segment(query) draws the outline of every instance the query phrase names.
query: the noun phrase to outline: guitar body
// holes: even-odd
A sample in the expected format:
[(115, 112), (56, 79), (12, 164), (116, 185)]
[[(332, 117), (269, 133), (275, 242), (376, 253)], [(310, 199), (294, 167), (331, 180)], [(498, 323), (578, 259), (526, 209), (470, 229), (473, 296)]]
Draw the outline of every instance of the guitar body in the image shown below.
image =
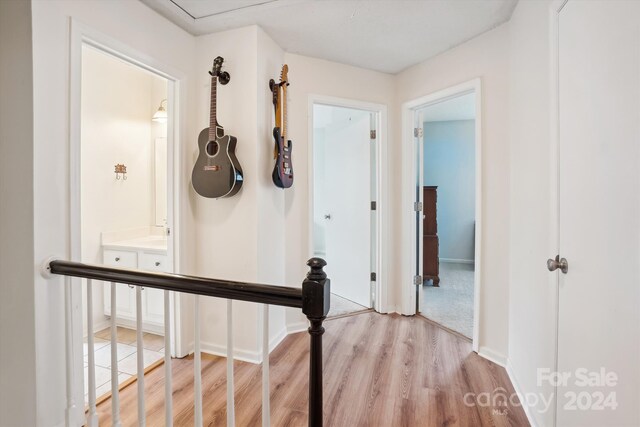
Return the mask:
[(192, 174), (192, 185), (195, 191), (200, 195), (207, 198), (217, 198), (230, 197), (238, 193), (243, 184), (243, 173), (235, 153), (237, 138), (229, 135), (217, 136), (214, 141), (210, 141), (209, 134), (209, 128), (205, 128), (200, 132), (198, 140), (199, 150), (199, 155), (194, 166)]
[(273, 133), (275, 142), (276, 162), (272, 174), (272, 178), (275, 185), (280, 188), (290, 188), (293, 183), (293, 171), (291, 159), (292, 143), (289, 139), (286, 145), (284, 139), (280, 136), (280, 127), (275, 127)]

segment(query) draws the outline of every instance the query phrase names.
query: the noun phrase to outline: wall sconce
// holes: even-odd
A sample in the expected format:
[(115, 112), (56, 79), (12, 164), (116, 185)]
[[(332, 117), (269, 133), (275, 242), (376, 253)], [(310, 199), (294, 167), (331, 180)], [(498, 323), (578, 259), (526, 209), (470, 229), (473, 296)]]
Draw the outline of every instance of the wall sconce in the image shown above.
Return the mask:
[(152, 118), (152, 121), (163, 123), (167, 123), (167, 113), (166, 108), (162, 104), (167, 102), (167, 98), (161, 101), (161, 102), (158, 109)]
[(123, 164), (117, 164), (115, 165), (115, 169), (114, 171), (116, 175), (116, 179), (119, 180), (121, 175), (123, 180), (127, 180), (126, 172), (127, 174), (126, 166)]

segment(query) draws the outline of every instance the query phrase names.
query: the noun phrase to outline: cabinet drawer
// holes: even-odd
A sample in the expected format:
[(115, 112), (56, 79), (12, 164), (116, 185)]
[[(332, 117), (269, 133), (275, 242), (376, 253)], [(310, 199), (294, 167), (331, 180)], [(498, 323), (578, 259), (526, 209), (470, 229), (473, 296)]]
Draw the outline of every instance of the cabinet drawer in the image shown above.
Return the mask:
[(105, 265), (112, 266), (127, 268), (136, 268), (138, 263), (137, 260), (137, 252), (126, 251), (108, 250), (104, 250), (103, 257), (103, 262)]
[(170, 272), (170, 267), (168, 261), (168, 256), (164, 255), (148, 253), (142, 253), (139, 266), (140, 269), (150, 271), (166, 272)]

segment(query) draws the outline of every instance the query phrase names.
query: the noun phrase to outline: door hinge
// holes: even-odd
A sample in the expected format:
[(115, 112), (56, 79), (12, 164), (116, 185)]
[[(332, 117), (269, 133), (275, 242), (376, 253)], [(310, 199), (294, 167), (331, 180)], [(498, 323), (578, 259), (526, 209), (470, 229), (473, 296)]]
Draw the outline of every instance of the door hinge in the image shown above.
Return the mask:
[(414, 277), (414, 285), (418, 286), (423, 284), (423, 279), (421, 275), (417, 275), (415, 276)]
[(370, 139), (374, 140), (375, 138), (376, 140), (377, 135), (377, 131), (375, 130), (370, 130)]
[(421, 212), (423, 209), (423, 203), (421, 202), (414, 202), (414, 211), (417, 212)]
[(371, 210), (374, 211), (377, 209), (377, 205), (376, 201), (371, 201)]
[(375, 282), (377, 280), (377, 276), (375, 272), (371, 272), (370, 276), (370, 280), (373, 282)]
[(423, 128), (414, 128), (414, 137), (422, 137), (423, 135)]

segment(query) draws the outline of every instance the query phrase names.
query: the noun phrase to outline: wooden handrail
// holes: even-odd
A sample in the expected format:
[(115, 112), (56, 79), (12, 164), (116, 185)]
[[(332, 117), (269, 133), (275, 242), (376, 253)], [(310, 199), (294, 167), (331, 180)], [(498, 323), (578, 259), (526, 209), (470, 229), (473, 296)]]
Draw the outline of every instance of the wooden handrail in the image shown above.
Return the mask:
[(54, 274), (141, 286), (185, 293), (283, 306), (302, 308), (302, 290), (297, 288), (223, 280), (168, 273), (152, 272), (58, 260), (54, 260), (49, 263), (50, 272)]

